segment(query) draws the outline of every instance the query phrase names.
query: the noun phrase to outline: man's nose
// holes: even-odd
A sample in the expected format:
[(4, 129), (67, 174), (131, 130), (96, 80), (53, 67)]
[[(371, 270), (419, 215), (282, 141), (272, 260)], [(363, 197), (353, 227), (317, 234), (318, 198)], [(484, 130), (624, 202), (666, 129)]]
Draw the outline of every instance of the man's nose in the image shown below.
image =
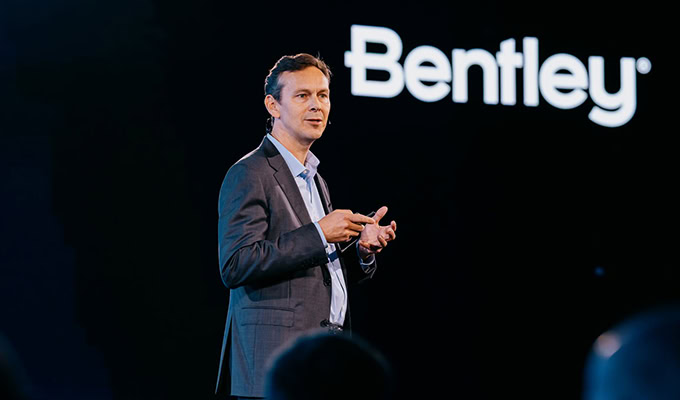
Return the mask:
[(317, 96), (310, 96), (310, 111), (316, 111), (320, 110), (320, 102)]

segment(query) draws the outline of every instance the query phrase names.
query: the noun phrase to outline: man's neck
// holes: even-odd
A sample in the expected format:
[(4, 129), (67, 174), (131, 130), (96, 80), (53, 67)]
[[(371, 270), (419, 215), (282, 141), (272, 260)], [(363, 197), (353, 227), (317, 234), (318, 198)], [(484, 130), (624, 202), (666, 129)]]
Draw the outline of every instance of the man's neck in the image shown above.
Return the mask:
[(306, 158), (309, 151), (313, 142), (309, 143), (301, 143), (292, 136), (284, 132), (279, 130), (273, 129), (271, 135), (281, 143), (287, 150), (291, 152), (296, 159), (303, 165), (305, 165)]

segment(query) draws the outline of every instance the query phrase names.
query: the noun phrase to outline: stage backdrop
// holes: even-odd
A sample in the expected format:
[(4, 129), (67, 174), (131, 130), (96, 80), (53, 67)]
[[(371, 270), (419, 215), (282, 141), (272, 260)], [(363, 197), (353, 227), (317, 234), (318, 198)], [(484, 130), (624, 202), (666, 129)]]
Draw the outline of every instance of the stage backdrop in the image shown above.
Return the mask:
[(281, 55), (306, 52), (321, 56), (332, 68), (330, 126), (312, 149), (321, 161), (320, 172), (330, 184), (334, 206), (367, 213), (387, 204), (387, 219), (398, 221), (397, 240), (381, 254), (374, 281), (351, 292), (354, 330), (382, 351), (395, 368), (400, 398), (497, 398), (576, 399), (580, 396), (582, 367), (591, 342), (613, 323), (651, 306), (678, 301), (677, 206), (676, 62), (670, 13), (656, 3), (541, 2), (407, 3), (325, 5), (317, 3), (237, 4), (215, 1), (40, 1), (3, 3), (0, 9), (0, 150), (1, 174), (0, 330), (17, 354), (37, 399), (212, 399), (228, 296), (219, 278), (217, 254), (217, 203), (219, 187), (229, 166), (260, 143), (265, 133), (263, 78)]

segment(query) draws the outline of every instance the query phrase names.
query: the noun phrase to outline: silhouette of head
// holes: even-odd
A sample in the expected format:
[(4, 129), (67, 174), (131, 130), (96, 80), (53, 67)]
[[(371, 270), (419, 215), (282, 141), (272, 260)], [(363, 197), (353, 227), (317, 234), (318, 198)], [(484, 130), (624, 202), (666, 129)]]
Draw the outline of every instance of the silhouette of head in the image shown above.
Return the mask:
[(4, 335), (0, 334), (0, 399), (5, 400), (20, 400), (27, 399), (28, 395), (26, 381), (20, 361), (16, 353), (10, 343)]
[(363, 399), (380, 400), (389, 398), (391, 387), (389, 366), (381, 355), (365, 341), (343, 335), (334, 335), (324, 333), (303, 336), (275, 356), (267, 375), (266, 394), (268, 400), (291, 400), (324, 399), (328, 400), (343, 399)]
[(584, 400), (661, 400), (680, 399), (680, 307), (666, 307), (646, 312), (629, 319), (601, 335), (595, 342), (586, 364), (584, 384)]

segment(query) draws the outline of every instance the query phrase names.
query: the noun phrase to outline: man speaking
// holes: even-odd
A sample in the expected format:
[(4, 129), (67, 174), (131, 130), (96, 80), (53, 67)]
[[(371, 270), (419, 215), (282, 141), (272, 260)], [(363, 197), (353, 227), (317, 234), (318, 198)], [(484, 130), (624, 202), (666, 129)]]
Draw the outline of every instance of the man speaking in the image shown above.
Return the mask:
[(243, 398), (262, 398), (267, 364), (272, 354), (283, 345), (304, 333), (319, 329), (338, 334), (350, 328), (347, 284), (372, 277), (376, 269), (375, 255), (396, 238), (396, 222), (383, 226), (378, 225), (388, 209), (383, 206), (371, 217), (345, 210), (333, 210), (327, 185), (317, 171), (320, 161), (309, 149), (324, 133), (330, 110), (330, 70), (323, 61), (307, 53), (280, 58), (266, 77), (264, 103), (272, 119), (271, 129), (258, 148), (244, 156), (228, 170), (220, 191), (218, 232), (221, 281), (231, 290), (216, 391)]

